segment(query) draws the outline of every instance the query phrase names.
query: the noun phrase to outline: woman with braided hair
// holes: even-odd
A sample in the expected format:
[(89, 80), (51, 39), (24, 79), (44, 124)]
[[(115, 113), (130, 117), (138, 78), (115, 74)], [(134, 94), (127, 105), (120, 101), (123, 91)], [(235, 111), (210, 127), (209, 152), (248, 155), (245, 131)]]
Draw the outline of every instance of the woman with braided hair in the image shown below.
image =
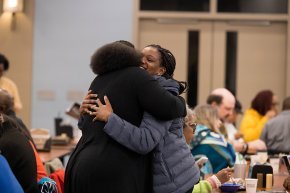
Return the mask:
[[(150, 193), (152, 190), (151, 159), (151, 153), (139, 154), (122, 145), (104, 132), (105, 123), (102, 121), (93, 121), (94, 116), (82, 113), (80, 120), (80, 128), (82, 131), (82, 136), (75, 149), (71, 155), (66, 168), (64, 193)], [(134, 125), (140, 125), (142, 121), (142, 117), (145, 111), (164, 121), (174, 119), (178, 117), (185, 116), (186, 112), (184, 100), (182, 97), (172, 95), (159, 85), (157, 81), (142, 69), (139, 68), (141, 56), (135, 49), (121, 42), (115, 42), (100, 47), (93, 55), (91, 59), (91, 67), (93, 71), (97, 75), (89, 88), (93, 93), (97, 93), (102, 102), (105, 95), (110, 99), (115, 114)], [(118, 131), (122, 130), (122, 126), (115, 124), (112, 129)]]
[[(96, 102), (98, 106), (86, 102), (94, 102), (90, 98), (97, 96), (93, 94), (88, 94), (81, 107), (83, 113), (87, 112), (94, 116), (94, 120), (98, 120), (106, 122), (106, 126), (102, 129), (112, 138), (129, 149), (140, 154), (147, 154), (152, 151), (153, 193), (160, 193), (168, 192), (175, 193), (191, 193), (195, 184), (199, 181), (199, 170), (196, 165), (193, 157), (189, 149), (183, 136), (183, 119), (182, 117), (167, 121), (160, 121), (150, 114), (144, 111), (142, 122), (138, 127), (124, 120), (114, 113), (108, 98), (104, 96), (105, 106), (97, 98)], [(158, 45), (153, 44), (145, 47), (142, 51), (143, 54), (141, 68), (145, 69), (148, 73), (154, 77), (160, 85), (173, 95), (180, 95), (186, 88), (185, 82), (179, 82), (173, 79), (173, 75), (176, 64), (175, 58), (170, 51)]]

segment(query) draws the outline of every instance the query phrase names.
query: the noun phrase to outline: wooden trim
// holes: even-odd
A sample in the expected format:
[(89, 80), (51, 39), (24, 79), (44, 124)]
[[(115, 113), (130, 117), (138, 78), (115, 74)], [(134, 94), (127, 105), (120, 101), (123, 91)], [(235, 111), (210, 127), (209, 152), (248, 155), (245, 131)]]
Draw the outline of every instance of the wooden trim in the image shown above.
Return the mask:
[(264, 14), (228, 14), (224, 13), (212, 14), (212, 15), (207, 12), (184, 13), (178, 12), (165, 12), (145, 11), (137, 11), (136, 19), (137, 18), (143, 19), (162, 18), (166, 18), (187, 19), (191, 19), (210, 20), (214, 20), (212, 21), (219, 20), (257, 20), (278, 21), (288, 21), (289, 16), (286, 14), (278, 14), (274, 15)]
[(210, 0), (210, 12), (182, 12), (166, 11), (162, 12), (158, 11), (139, 11), (140, 0), (136, 1), (132, 1), (134, 2), (134, 42), (137, 48), (139, 46), (140, 36), (139, 38), (140, 30), (140, 23), (142, 19), (173, 19), (172, 21), (176, 23), (179, 22), (191, 22), (193, 23), (199, 20), (223, 21), (227, 20), (235, 22), (236, 21), (254, 21), (252, 22), (260, 21), (267, 22), (265, 21), (287, 22), (287, 45), (286, 49), (287, 56), (286, 60), (285, 81), (286, 81), (285, 86), (285, 95), (290, 97), (290, 22), (290, 2), (288, 2), (288, 14), (260, 14), (234, 13), (236, 14), (230, 13), (217, 13), (217, 0)]
[(217, 7), (217, 0), (211, 0), (210, 3), (210, 13), (213, 17), (214, 16), (216, 15)]
[(285, 81), (286, 81), (285, 88), (286, 86), (285, 90), (285, 94), (286, 96), (290, 96), (290, 2), (288, 2), (288, 19), (287, 28), (288, 32), (287, 35), (287, 45), (286, 49), (288, 50), (286, 50), (287, 56), (286, 60)]

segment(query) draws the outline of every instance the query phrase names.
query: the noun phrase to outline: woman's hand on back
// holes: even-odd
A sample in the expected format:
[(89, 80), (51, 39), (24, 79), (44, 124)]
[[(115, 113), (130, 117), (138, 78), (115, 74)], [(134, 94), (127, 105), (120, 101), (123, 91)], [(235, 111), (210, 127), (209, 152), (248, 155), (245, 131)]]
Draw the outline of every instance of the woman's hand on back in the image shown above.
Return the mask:
[(93, 106), (95, 106), (97, 104), (97, 100), (95, 99), (99, 96), (97, 94), (93, 94), (92, 91), (93, 90), (89, 90), (87, 94), (83, 100), (80, 107), (80, 113), (83, 114), (87, 113), (89, 114), (94, 113), (91, 110)]
[(96, 101), (98, 106), (94, 106), (90, 107), (95, 111), (91, 113), (91, 115), (95, 116), (93, 120), (94, 121), (98, 120), (101, 121), (107, 122), (109, 117), (113, 112), (113, 110), (109, 100), (106, 95), (105, 97), (104, 95), (104, 100), (105, 104), (101, 104), (103, 103), (98, 99)]

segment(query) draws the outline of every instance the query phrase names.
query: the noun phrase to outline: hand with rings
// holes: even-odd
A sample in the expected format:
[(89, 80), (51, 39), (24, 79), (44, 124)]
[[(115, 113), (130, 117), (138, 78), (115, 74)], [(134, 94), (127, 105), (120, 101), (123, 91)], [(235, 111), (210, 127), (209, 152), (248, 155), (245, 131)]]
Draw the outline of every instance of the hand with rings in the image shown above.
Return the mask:
[(97, 100), (95, 99), (99, 96), (97, 94), (93, 94), (92, 91), (93, 90), (89, 90), (87, 94), (83, 100), (80, 107), (80, 113), (82, 114), (89, 113), (87, 114), (92, 114), (93, 112), (91, 111), (92, 107), (96, 105), (97, 104)]
[(107, 96), (104, 96), (104, 100), (105, 104), (101, 104), (103, 103), (98, 99), (96, 101), (98, 106), (94, 106), (90, 107), (95, 111), (90, 114), (93, 116), (95, 116), (93, 120), (94, 121), (98, 120), (101, 121), (107, 122), (109, 117), (113, 112), (113, 110), (109, 100)]
[(220, 180), (221, 184), (222, 184), (230, 180), (231, 178), (231, 176), (233, 172), (233, 168), (225, 168), (221, 170), (216, 174), (216, 175), (219, 180)]

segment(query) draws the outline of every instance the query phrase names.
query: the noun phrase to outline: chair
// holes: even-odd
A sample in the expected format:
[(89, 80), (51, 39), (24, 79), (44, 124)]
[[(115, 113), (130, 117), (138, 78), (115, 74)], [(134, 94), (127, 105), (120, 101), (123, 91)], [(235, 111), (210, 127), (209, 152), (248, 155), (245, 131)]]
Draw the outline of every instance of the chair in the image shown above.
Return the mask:
[(45, 163), (44, 165), (47, 173), (49, 175), (60, 169), (64, 169), (64, 168), (63, 164), (59, 158), (54, 158), (54, 159), (50, 161)]
[(64, 179), (65, 173), (64, 169), (60, 169), (58, 170), (54, 171), (56, 172), (51, 173), (49, 177), (55, 181), (57, 186), (58, 193), (63, 193), (64, 191)]

